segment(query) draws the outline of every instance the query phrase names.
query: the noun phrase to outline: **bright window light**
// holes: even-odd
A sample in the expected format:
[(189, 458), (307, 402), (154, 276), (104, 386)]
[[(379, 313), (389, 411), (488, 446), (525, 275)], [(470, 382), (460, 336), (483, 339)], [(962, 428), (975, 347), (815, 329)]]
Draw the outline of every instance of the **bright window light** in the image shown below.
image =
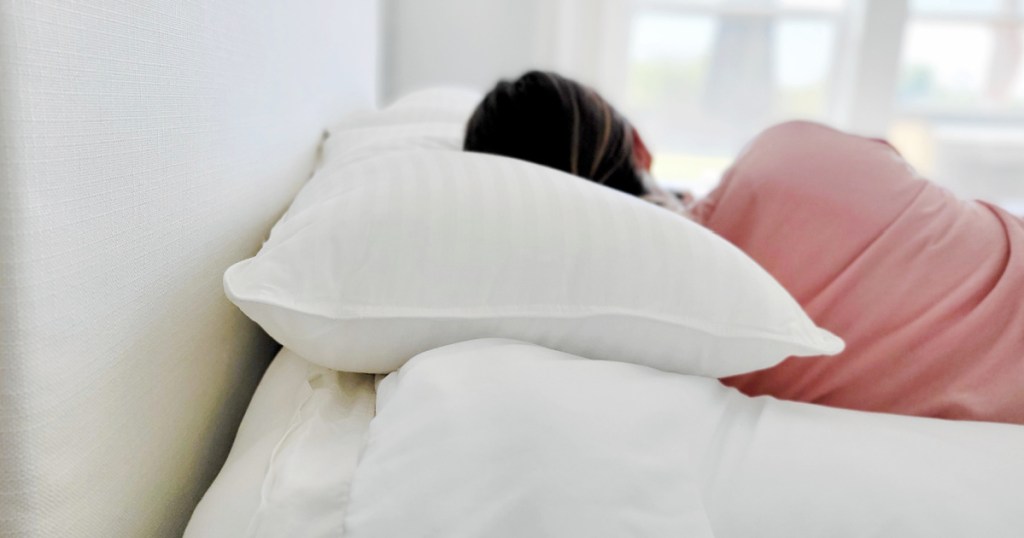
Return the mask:
[(655, 175), (671, 185), (688, 188), (699, 193), (709, 190), (745, 143), (760, 130), (783, 119), (798, 118), (826, 121), (831, 110), (839, 36), (839, 17), (847, 2), (843, 0), (637, 0), (632, 17), (624, 98), (620, 105), (650, 142), (655, 154)]
[[(983, 198), (1024, 213), (1024, 0), (620, 0), (627, 7), (628, 51), (618, 94), (623, 112), (636, 123), (654, 153), (654, 175), (670, 186), (689, 189), (701, 195), (712, 188), (740, 150), (757, 133), (772, 124), (791, 119), (807, 119), (843, 127), (852, 119), (870, 117), (878, 135), (889, 125), (888, 138), (921, 173), (965, 197)], [(884, 42), (857, 30), (863, 20), (881, 21), (894, 32)], [(858, 66), (886, 65), (892, 66), (887, 74)]]
[(899, 98), (902, 104), (910, 105), (957, 106), (977, 106), (986, 102), (989, 73), (995, 44), (993, 32), (986, 25), (975, 23), (913, 21), (908, 25), (904, 47), (904, 60), (899, 89)]

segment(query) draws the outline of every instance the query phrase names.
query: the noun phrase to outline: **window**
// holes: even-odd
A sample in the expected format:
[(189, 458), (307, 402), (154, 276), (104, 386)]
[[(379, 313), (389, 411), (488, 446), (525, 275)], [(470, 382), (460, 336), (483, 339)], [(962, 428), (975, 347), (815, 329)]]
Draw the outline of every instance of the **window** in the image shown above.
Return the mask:
[(705, 193), (752, 135), (774, 122), (797, 118), (817, 120), (860, 133), (887, 136), (922, 173), (964, 196), (988, 199), (1024, 213), (1024, 0), (620, 0), (626, 59), (618, 75), (604, 78), (620, 86), (607, 89), (646, 136), (655, 153), (655, 175), (669, 183)]
[(923, 173), (962, 195), (995, 201), (1019, 213), (1024, 213), (1024, 57), (1024, 2), (1017, 0), (912, 0), (907, 18), (891, 136), (894, 142)]
[(670, 183), (677, 183), (702, 193), (710, 189), (744, 143), (765, 126), (795, 117), (829, 122), (834, 104), (846, 0), (693, 0), (657, 1), (639, 0), (633, 3), (628, 49), (629, 57), (625, 91), (621, 93), (624, 111), (652, 141), (657, 153), (655, 175)]

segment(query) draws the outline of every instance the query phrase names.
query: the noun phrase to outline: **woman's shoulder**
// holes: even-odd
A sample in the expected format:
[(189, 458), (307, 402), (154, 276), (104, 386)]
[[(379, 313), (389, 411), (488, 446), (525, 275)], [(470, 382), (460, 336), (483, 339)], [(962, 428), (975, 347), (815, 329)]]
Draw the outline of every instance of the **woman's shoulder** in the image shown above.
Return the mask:
[(725, 174), (718, 187), (694, 208), (696, 220), (738, 245), (765, 265), (794, 263), (790, 254), (799, 251), (809, 256), (827, 249), (834, 251), (843, 245), (854, 250), (863, 248), (897, 218), (929, 185), (899, 155), (889, 144), (808, 121), (792, 121), (771, 127), (754, 138)]
[(888, 142), (844, 132), (822, 124), (806, 121), (790, 121), (770, 127), (755, 137), (741, 153), (723, 177), (722, 186), (727, 190), (744, 192), (760, 199), (779, 198), (792, 201), (813, 200), (821, 204), (844, 204), (856, 201), (878, 203), (878, 198), (887, 198), (893, 205), (905, 204), (927, 184)]
[(753, 139), (736, 159), (735, 166), (748, 167), (752, 166), (769, 167), (768, 171), (779, 169), (786, 171), (792, 170), (814, 172), (842, 172), (851, 164), (882, 166), (902, 175), (916, 176), (916, 172), (904, 161), (896, 149), (884, 139), (866, 137), (844, 131), (822, 124), (809, 121), (797, 120), (778, 124), (764, 130)]

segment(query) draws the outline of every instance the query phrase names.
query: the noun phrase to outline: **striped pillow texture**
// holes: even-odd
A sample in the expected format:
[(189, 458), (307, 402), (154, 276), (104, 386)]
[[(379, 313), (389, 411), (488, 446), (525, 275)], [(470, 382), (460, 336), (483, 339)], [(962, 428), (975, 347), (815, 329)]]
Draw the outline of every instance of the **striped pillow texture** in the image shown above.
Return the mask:
[(408, 137), (401, 145), (385, 135), (350, 152), (336, 146), (275, 227), (257, 255), (230, 267), (223, 278), (228, 297), (279, 342), (316, 364), (340, 370), (373, 373), (392, 372), (414, 355), (439, 346), (482, 337), (512, 338), (595, 359), (627, 361), (679, 373), (720, 377), (771, 367), (789, 356), (830, 355), (843, 350), (843, 340), (816, 326), (778, 283), (740, 250), (701, 226), (641, 200), (552, 169), (519, 160), (431, 146), (412, 150), (420, 124), (392, 125), (392, 135)]

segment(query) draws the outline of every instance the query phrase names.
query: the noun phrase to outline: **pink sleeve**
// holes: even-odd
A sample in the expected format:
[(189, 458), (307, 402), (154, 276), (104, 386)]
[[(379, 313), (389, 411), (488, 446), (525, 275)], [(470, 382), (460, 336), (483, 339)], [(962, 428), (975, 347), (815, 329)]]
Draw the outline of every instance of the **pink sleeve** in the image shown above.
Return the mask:
[(819, 324), (847, 340), (847, 351), (833, 358), (789, 359), (775, 368), (725, 380), (745, 392), (874, 411), (1024, 423), (1024, 310), (1019, 306), (1024, 295), (1024, 225), (1019, 219), (983, 203), (961, 201), (941, 188), (920, 178), (887, 143), (846, 134), (811, 122), (790, 122), (767, 130), (751, 143), (727, 173), (719, 187), (693, 209), (698, 221), (744, 250), (780, 281)]

